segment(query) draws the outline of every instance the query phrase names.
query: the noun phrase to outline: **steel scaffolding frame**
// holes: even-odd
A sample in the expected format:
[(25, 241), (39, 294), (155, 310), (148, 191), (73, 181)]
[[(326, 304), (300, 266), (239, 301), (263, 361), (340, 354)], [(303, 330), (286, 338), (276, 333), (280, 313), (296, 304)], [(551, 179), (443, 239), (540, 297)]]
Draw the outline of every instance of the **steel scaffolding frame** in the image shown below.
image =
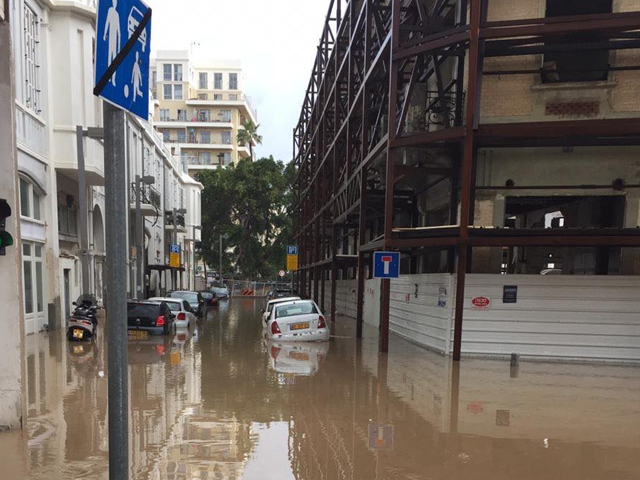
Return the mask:
[[(489, 0), (331, 0), (314, 67), (293, 139), (293, 156), (298, 172), (295, 182), (296, 201), (294, 229), (300, 248), (299, 292), (325, 304), (325, 281), (331, 281), (330, 304), (331, 320), (336, 320), (336, 283), (339, 275), (357, 277), (357, 336), (362, 337), (364, 285), (373, 250), (393, 249), (411, 253), (427, 248), (448, 249), (449, 273), (457, 273), (453, 358), (459, 361), (461, 352), (465, 283), (473, 247), (547, 246), (640, 246), (639, 229), (589, 229), (548, 231), (517, 229), (474, 229), (475, 177), (477, 149), (490, 147), (640, 145), (640, 118), (577, 120), (519, 123), (481, 123), (480, 96), (484, 76), (544, 73), (540, 70), (486, 69), (484, 59), (583, 50), (640, 49), (640, 12), (633, 12), (495, 21), (488, 21)], [(394, 228), (394, 214), (415, 209), (414, 201), (396, 185), (407, 176), (420, 179), (426, 191), (448, 181), (451, 186), (448, 223), (438, 228)], [(380, 351), (388, 350), (390, 280), (382, 280)], [(428, 162), (408, 165), (399, 157), (418, 147), (433, 157), (443, 153), (451, 158), (450, 163)], [(433, 85), (433, 91), (423, 91), (423, 107), (417, 127), (408, 121), (417, 85)], [(640, 70), (640, 66), (613, 67), (609, 70)]]

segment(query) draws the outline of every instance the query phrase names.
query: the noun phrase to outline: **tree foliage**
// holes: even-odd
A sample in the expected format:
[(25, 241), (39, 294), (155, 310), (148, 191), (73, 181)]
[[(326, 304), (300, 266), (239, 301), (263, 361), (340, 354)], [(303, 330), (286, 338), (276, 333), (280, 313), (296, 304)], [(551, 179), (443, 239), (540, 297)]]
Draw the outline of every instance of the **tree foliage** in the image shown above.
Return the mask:
[(236, 166), (203, 172), (199, 176), (199, 180), (204, 186), (202, 197), (202, 235), (201, 254), (211, 268), (218, 271), (219, 257), (219, 237), (223, 235), (223, 272), (227, 278), (231, 272), (238, 278), (274, 278), (278, 270), (284, 268), (286, 263), (286, 246), (292, 242), (291, 210), (294, 169), (293, 164), (287, 165), (270, 157), (253, 162), (249, 159), (241, 160)]

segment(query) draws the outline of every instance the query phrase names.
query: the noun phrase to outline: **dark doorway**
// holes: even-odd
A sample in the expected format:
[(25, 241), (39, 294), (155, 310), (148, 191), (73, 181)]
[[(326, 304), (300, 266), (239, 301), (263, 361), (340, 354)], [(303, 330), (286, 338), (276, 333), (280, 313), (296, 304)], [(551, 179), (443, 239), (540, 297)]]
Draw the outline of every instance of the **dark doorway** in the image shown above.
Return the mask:
[(71, 269), (63, 269), (64, 283), (64, 295), (65, 317), (65, 322), (70, 316), (71, 312), (70, 307), (71, 309), (70, 292), (70, 275)]

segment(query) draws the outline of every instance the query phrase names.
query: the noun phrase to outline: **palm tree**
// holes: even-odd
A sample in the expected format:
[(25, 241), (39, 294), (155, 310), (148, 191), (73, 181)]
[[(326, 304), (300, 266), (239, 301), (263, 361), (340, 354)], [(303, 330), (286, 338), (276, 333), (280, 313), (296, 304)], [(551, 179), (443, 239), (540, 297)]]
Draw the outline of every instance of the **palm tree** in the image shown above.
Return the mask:
[(243, 129), (239, 129), (237, 136), (237, 141), (242, 144), (248, 145), (249, 147), (251, 159), (253, 160), (253, 142), (256, 142), (258, 144), (262, 144), (262, 136), (257, 133), (257, 131), (260, 125), (255, 125), (252, 120), (247, 120), (241, 123)]

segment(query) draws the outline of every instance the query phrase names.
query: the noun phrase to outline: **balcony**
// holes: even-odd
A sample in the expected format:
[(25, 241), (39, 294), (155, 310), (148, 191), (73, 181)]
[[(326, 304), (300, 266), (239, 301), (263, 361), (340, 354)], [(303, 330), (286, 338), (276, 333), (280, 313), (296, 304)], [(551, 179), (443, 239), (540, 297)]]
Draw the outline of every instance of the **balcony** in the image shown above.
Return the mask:
[(176, 220), (175, 224), (173, 220), (173, 211), (170, 210), (165, 212), (165, 229), (174, 231), (174, 226), (177, 233), (187, 233), (186, 222), (185, 215), (180, 213), (176, 213)]
[[(151, 185), (141, 185), (141, 196), (140, 200), (141, 204), (141, 209), (143, 216), (152, 216), (159, 215), (161, 211), (162, 199), (161, 194)], [(130, 190), (130, 208), (135, 211), (136, 205), (136, 200), (138, 188), (135, 182), (132, 182)]]
[(191, 98), (186, 101), (187, 105), (196, 107), (201, 106), (228, 106), (239, 107), (244, 114), (250, 117), (253, 122), (257, 124), (257, 115), (251, 103), (251, 98), (245, 95), (238, 94), (237, 100), (221, 99), (223, 100)]
[(186, 120), (166, 118), (167, 117), (159, 119), (161, 120), (154, 122), (154, 126), (158, 128), (218, 128), (233, 129), (233, 123), (228, 119), (217, 119), (213, 118), (205, 119), (195, 117)]

